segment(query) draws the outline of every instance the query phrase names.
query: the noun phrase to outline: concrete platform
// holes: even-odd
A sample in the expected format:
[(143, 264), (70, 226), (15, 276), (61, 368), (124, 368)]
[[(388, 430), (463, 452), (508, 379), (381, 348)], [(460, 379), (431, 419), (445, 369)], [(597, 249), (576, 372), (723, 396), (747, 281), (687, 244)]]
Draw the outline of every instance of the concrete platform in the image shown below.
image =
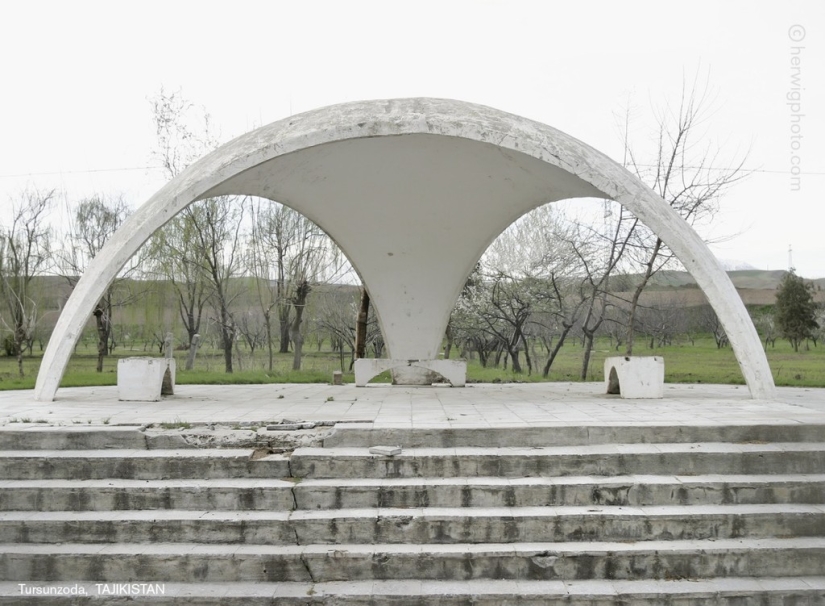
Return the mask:
[(463, 388), (439, 387), (407, 387), (380, 385), (357, 388), (352, 385), (336, 386), (324, 384), (216, 385), (177, 385), (177, 393), (158, 402), (120, 402), (116, 386), (63, 388), (54, 402), (35, 402), (32, 390), (0, 392), (0, 426), (28, 421), (51, 425), (94, 424), (144, 424), (166, 422), (208, 423), (213, 422), (246, 423), (279, 421), (283, 419), (313, 421), (372, 421), (374, 428), (389, 427), (433, 429), (450, 428), (527, 426), (648, 425), (819, 424), (825, 423), (825, 388), (779, 388), (777, 400), (751, 400), (746, 386), (686, 384), (666, 384), (663, 400), (632, 400), (604, 394), (603, 382), (583, 383), (472, 384)]
[[(539, 384), (475, 385), (466, 388), (314, 385), (183, 386), (179, 394), (158, 403), (118, 402), (116, 388), (66, 389), (58, 403), (34, 404), (29, 391), (0, 395), (0, 604), (158, 603), (181, 604), (301, 604), (494, 606), (562, 603), (572, 606), (780, 606), (825, 604), (825, 389), (786, 389), (773, 401), (752, 401), (743, 387), (670, 385), (665, 400), (629, 400), (603, 394), (601, 384)], [(60, 598), (37, 590), (85, 587), (88, 598)], [(403, 445), (402, 452), (391, 456), (369, 452), (374, 445)], [(128, 596), (102, 593), (111, 586), (139, 592)], [(163, 588), (161, 597), (140, 594), (144, 587)]]

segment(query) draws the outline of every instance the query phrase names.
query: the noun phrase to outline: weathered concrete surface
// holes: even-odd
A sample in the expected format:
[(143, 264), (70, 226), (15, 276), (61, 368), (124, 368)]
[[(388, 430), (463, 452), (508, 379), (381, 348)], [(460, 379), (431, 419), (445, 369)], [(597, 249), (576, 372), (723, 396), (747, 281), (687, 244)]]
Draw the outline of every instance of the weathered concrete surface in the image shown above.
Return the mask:
[(139, 426), (86, 426), (78, 425), (55, 427), (45, 424), (22, 424), (5, 427), (0, 433), (0, 450), (91, 450), (108, 448), (131, 449), (142, 449), (146, 447), (146, 435)]
[(611, 198), (624, 205), (666, 242), (703, 290), (723, 324), (753, 398), (772, 398), (775, 394), (773, 380), (757, 334), (731, 281), (703, 241), (661, 198), (613, 160), (572, 137), (543, 124), (481, 106), (456, 101), (432, 99), (403, 99), (343, 104), (301, 114), (258, 129), (232, 141), (189, 167), (137, 210), (97, 255), (71, 295), (49, 341), (35, 389), (36, 399), (52, 401), (75, 344), (93, 306), (127, 261), (155, 231), (195, 200), (225, 194), (247, 194), (273, 199), (295, 208), (325, 229), (344, 251), (368, 287), (379, 318), (390, 356), (399, 359), (435, 359), (453, 303), (473, 266), (492, 240), (519, 216), (545, 203), (575, 197)]
[(545, 425), (538, 421), (520, 426), (510, 423), (504, 431), (498, 427), (461, 426), (452, 428), (418, 427), (377, 427), (372, 423), (339, 423), (323, 442), (323, 447), (367, 447), (384, 444), (399, 444), (405, 448), (506, 447), (522, 447), (573, 446), (608, 444), (641, 444), (715, 442), (751, 443), (766, 442), (797, 442), (816, 441), (825, 436), (825, 417), (822, 423), (804, 423), (776, 425), (762, 424), (715, 424), (687, 425), (679, 423), (638, 424), (629, 422), (613, 425), (607, 423), (575, 426), (563, 426)]
[(531, 543), (428, 545), (387, 544), (373, 545), (234, 545), (231, 550), (198, 544), (74, 544), (0, 544), (0, 578), (13, 581), (92, 581), (108, 579), (172, 582), (185, 582), (200, 578), (209, 582), (315, 582), (400, 579), (441, 580), (501, 579), (524, 580), (618, 580), (706, 578), (718, 576), (720, 571), (734, 577), (821, 576), (825, 545), (821, 537), (796, 538), (693, 540), (678, 541)]
[[(500, 580), (444, 581), (401, 580), (375, 581), (256, 583), (163, 583), (164, 595), (128, 596), (128, 603), (136, 606), (166, 604), (181, 606), (330, 606), (374, 606), (378, 604), (396, 606), (418, 606), (433, 604), (441, 606), (545, 606), (563, 603), (568, 606), (704, 606), (764, 606), (817, 605), (825, 603), (825, 580), (821, 577), (794, 578), (744, 578), (623, 581), (576, 580), (558, 581)], [(36, 604), (39, 598), (21, 598), (18, 583), (0, 583), (0, 604)], [(77, 598), (49, 596), (48, 606), (78, 606)], [(94, 583), (78, 583), (81, 588), (98, 603), (100, 588)], [(59, 585), (46, 583), (45, 588)]]
[(160, 401), (162, 395), (174, 395), (176, 368), (176, 361), (172, 358), (131, 357), (118, 360), (117, 373), (118, 398), (123, 401)]
[[(286, 447), (323, 440), (328, 428), (297, 431), (291, 440), (279, 432), (201, 425), (186, 429), (55, 427), (0, 428), (0, 443), (20, 449), (0, 452), (0, 604), (62, 604), (52, 596), (20, 599), (19, 584), (160, 583), (169, 590), (168, 599), (94, 596), (95, 603), (254, 604), (528, 604), (564, 603), (573, 606), (647, 604), (755, 606), (822, 603), (825, 592), (825, 474), (825, 453), (820, 424), (809, 425), (793, 414), (774, 423), (753, 423), (764, 403), (746, 400), (751, 417), (742, 423), (708, 423), (694, 415), (692, 423), (630, 425), (615, 423), (535, 427), (528, 422), (515, 427), (464, 426), (440, 430), (419, 426), (371, 427), (380, 439), (393, 436), (439, 447), (405, 449), (393, 458), (368, 454), (368, 423), (343, 424), (325, 438), (339, 442), (335, 448), (300, 448), (292, 454), (269, 454), (269, 448), (231, 449), (240, 443), (258, 445), (271, 432)], [(189, 448), (169, 451), (150, 450), (164, 435), (181, 438)], [(625, 400), (604, 398), (602, 411), (625, 407)], [(509, 400), (484, 406), (491, 414), (512, 405)], [(66, 441), (74, 450), (40, 450)], [(117, 449), (107, 449), (102, 436), (108, 430)], [(370, 480), (370, 465), (385, 477)], [(453, 415), (470, 408), (455, 405)], [(565, 446), (539, 446), (544, 440)], [(96, 449), (81, 450), (85, 440)]]
[(555, 506), (626, 506), (721, 505), (775, 503), (822, 504), (825, 487), (825, 474), (769, 475), (655, 475), (644, 474), (617, 476), (570, 476), (509, 478), (479, 477), (470, 482), (467, 478), (305, 479), (293, 488), (297, 507), (306, 510), (343, 508), (356, 509), (383, 507), (408, 508), (437, 507), (528, 507)]
[(0, 511), (37, 511), (41, 512), (154, 510), (169, 509), (181, 511), (200, 510), (238, 511), (285, 510), (293, 507), (293, 482), (279, 479), (257, 478), (217, 478), (153, 479), (149, 480), (105, 478), (96, 480), (69, 479), (57, 480), (5, 480), (0, 495)]
[(662, 399), (664, 392), (664, 359), (659, 356), (613, 356), (605, 359), (604, 367), (606, 394), (620, 394), (623, 398), (638, 399)]
[[(543, 383), (476, 383), (457, 390), (443, 384), (426, 389), (373, 383), (365, 388), (324, 384), (178, 385), (178, 394), (156, 403), (134, 403), (118, 401), (116, 386), (74, 387), (61, 389), (57, 402), (36, 401), (32, 390), (0, 391), (0, 425), (8, 423), (8, 429), (27, 430), (53, 424), (65, 426), (170, 423), (217, 424), (245, 427), (268, 425), (286, 420), (323, 423), (336, 422), (345, 423), (368, 422), (368, 429), (427, 431), (446, 436), (435, 430), (449, 429), (476, 432), (491, 430), (496, 440), (508, 440), (511, 432), (497, 433), (499, 428), (518, 429), (519, 433), (533, 427), (556, 427), (559, 433), (578, 434), (596, 426), (638, 426), (636, 440), (647, 441), (645, 426), (675, 426), (691, 432), (695, 426), (825, 425), (825, 388), (778, 387), (776, 400), (752, 401), (747, 389), (742, 385), (666, 384), (663, 400), (631, 400), (605, 395), (603, 381), (581, 383), (561, 382)], [(501, 442), (463, 445), (508, 445)], [(180, 443), (163, 447), (180, 448)]]
[(107, 450), (39, 451), (36, 457), (31, 450), (15, 451), (0, 451), (0, 478), (16, 480), (57, 479), (87, 479), (120, 478), (125, 479), (238, 478), (281, 478), (290, 476), (287, 457), (278, 453), (255, 459), (251, 450), (220, 449), (193, 449), (180, 451), (148, 450)]
[[(547, 581), (513, 580), (437, 581), (407, 580), (375, 581), (256, 583), (163, 583), (164, 595), (128, 596), (127, 602), (135, 606), (166, 604), (178, 606), (325, 606), (374, 606), (378, 604), (396, 606), (418, 606), (433, 604), (441, 606), (545, 606), (549, 604), (564, 604), (568, 606), (704, 606), (762, 606), (817, 605), (825, 603), (825, 577), (803, 577), (798, 579), (778, 578), (741, 578), (631, 581), (623, 580), (555, 580)], [(35, 604), (39, 599), (22, 597), (18, 583), (0, 583), (0, 604)], [(77, 597), (48, 596), (48, 606), (78, 606)], [(97, 604), (101, 589), (94, 583), (77, 583)], [(45, 583), (46, 588), (60, 585)]]
[(535, 542), (708, 540), (805, 536), (825, 538), (825, 505), (761, 505), (640, 507), (606, 506), (493, 508), (489, 507), (393, 509), (389, 508), (319, 511), (291, 511), (291, 507), (277, 511), (228, 511), (188, 510), (122, 511), (106, 514), (97, 511), (32, 513), (28, 511), (0, 512), (0, 543), (52, 544), (58, 536), (62, 542), (79, 544), (148, 543), (154, 542), (175, 543), (271, 545), (303, 545), (362, 544), (465, 544)]
[(603, 476), (647, 474), (667, 474), (677, 469), (686, 474), (817, 473), (825, 468), (825, 443), (737, 444), (715, 443), (607, 445), (557, 447), (505, 448), (404, 449), (401, 454), (391, 457), (372, 455), (364, 448), (302, 448), (294, 451), (290, 460), (292, 476), (305, 478), (489, 477), (517, 477), (583, 475)]
[[(383, 372), (389, 370), (412, 369), (430, 371), (432, 373), (413, 373), (423, 375), (422, 381), (417, 381), (414, 375), (408, 382), (414, 384), (430, 384), (434, 381), (425, 378), (430, 374), (435, 373), (455, 387), (464, 387), (466, 382), (466, 360), (411, 360), (362, 358), (355, 361), (354, 367), (355, 381), (356, 386), (363, 387), (371, 380)], [(401, 382), (408, 385), (407, 380)], [(394, 374), (394, 379), (399, 375)]]

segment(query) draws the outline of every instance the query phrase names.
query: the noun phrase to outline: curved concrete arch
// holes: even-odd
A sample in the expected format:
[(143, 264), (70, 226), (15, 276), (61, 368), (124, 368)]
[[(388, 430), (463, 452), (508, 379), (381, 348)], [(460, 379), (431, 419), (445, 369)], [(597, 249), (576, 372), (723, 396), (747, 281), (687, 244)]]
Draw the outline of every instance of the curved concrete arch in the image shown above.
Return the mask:
[(549, 126), (483, 106), (441, 99), (401, 99), (350, 103), (319, 109), (270, 124), (233, 140), (197, 162), (167, 184), (133, 214), (103, 248), (77, 284), (60, 317), (48, 345), (35, 388), (36, 400), (53, 399), (75, 344), (96, 301), (128, 260), (155, 231), (193, 201), (223, 194), (247, 194), (273, 199), (295, 208), (323, 228), (340, 246), (369, 287), (393, 359), (435, 359), (452, 306), (469, 272), (491, 242), (516, 218), (545, 203), (575, 197), (608, 197), (624, 205), (666, 242), (699, 284), (724, 325), (753, 398), (772, 398), (776, 390), (759, 338), (732, 283), (703, 241), (664, 201), (620, 165), (589, 146)]

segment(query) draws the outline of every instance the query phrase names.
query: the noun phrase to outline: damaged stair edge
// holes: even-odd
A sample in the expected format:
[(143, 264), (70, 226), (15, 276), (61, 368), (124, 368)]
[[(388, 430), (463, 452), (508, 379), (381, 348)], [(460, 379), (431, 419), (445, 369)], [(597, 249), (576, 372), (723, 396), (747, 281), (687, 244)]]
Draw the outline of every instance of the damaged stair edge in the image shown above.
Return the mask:
[[(298, 496), (295, 490), (298, 482), (300, 482), (302, 478), (294, 476), (291, 459), (292, 453), (290, 453), (287, 458), (288, 481), (289, 479), (292, 483), (290, 489), (290, 493), (292, 497), (292, 509), (290, 513), (289, 520), (291, 522), (292, 513), (300, 509), (298, 502)], [(296, 539), (297, 537), (297, 530), (296, 532)]]
[[(293, 499), (293, 510), (289, 512), (287, 519), (287, 523), (294, 533), (296, 546), (304, 546), (300, 538), (297, 526), (292, 523), (293, 514), (298, 510), (297, 497), (295, 491), (295, 485), (292, 485), (291, 492)], [(312, 584), (312, 588), (314, 591), (314, 587), (317, 582), (311, 568), (310, 563), (306, 557), (305, 552), (301, 550), (299, 557), (308, 577), (309, 582)], [(295, 479), (292, 475), (291, 464), (289, 467), (290, 474), (290, 478)]]
[[(297, 501), (293, 486), (291, 490), (293, 497), (293, 505), (296, 508), (289, 512), (287, 519), (287, 523), (293, 531), (295, 538), (295, 546), (304, 546), (300, 538), (297, 527), (292, 522), (293, 515), (297, 509)], [(309, 581), (314, 587), (317, 582), (311, 568), (310, 563), (306, 557), (304, 550), (301, 550), (299, 556), (301, 562), (306, 572)], [(291, 466), (290, 467), (290, 477), (292, 477)]]
[(184, 427), (166, 429), (155, 425), (149, 426), (142, 430), (146, 450), (202, 449), (209, 448), (245, 448), (260, 449), (265, 448), (291, 450), (302, 447), (322, 447), (324, 440), (334, 433), (334, 422), (324, 421), (311, 423), (299, 423), (293, 424), (283, 431), (270, 431), (266, 429), (267, 423), (240, 424), (228, 423), (195, 424)]
[(314, 586), (317, 582), (311, 568), (310, 564), (305, 555), (304, 551), (301, 551), (300, 556), (300, 560), (306, 571), (307, 575), (309, 578), (309, 582)]

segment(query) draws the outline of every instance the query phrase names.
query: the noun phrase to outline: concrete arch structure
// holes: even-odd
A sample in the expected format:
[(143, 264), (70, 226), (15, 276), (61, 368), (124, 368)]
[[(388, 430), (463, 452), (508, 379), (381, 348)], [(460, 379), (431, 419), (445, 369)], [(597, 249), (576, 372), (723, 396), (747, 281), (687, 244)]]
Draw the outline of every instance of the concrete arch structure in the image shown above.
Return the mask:
[(544, 203), (578, 197), (610, 198), (624, 205), (666, 242), (697, 281), (723, 323), (753, 398), (772, 398), (776, 390), (759, 338), (739, 297), (723, 269), (698, 235), (657, 195), (617, 163), (591, 147), (547, 125), (479, 105), (441, 99), (400, 99), (349, 103), (319, 109), (270, 124), (235, 139), (190, 166), (141, 206), (106, 244), (76, 286), (59, 319), (45, 353), (34, 392), (37, 400), (53, 400), (70, 356), (94, 304), (128, 260), (153, 233), (193, 201), (224, 194), (246, 194), (272, 199), (293, 207), (322, 227), (345, 252), (369, 288), (391, 355), (395, 359), (435, 359), (450, 312), (468, 273), (492, 241), (515, 219)]

